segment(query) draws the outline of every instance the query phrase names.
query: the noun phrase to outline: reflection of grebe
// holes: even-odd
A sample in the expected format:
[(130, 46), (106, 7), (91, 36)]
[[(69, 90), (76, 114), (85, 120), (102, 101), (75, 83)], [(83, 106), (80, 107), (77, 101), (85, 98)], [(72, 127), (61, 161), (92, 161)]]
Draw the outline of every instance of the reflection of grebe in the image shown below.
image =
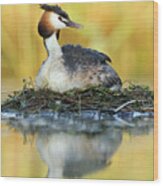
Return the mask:
[(111, 164), (111, 160), (113, 156), (119, 147), (121, 143), (122, 139), (122, 129), (115, 129), (111, 128), (103, 132), (95, 135), (83, 134), (85, 133), (72, 134), (61, 132), (46, 134), (42, 133), (37, 135), (37, 148), (39, 152), (42, 159), (47, 164), (48, 168), (48, 177), (55, 178), (60, 178), (67, 177), (71, 178), (80, 177), (100, 170)]
[(39, 34), (43, 37), (45, 46), (48, 53), (48, 57), (42, 65), (36, 78), (36, 84), (37, 88), (42, 88), (46, 87), (55, 91), (63, 92), (70, 89), (77, 88), (85, 88), (91, 85), (103, 85), (113, 90), (119, 90), (121, 87), (121, 81), (118, 75), (114, 70), (107, 62), (111, 62), (111, 59), (106, 55), (102, 53), (95, 50), (84, 48), (80, 46), (66, 45), (61, 48), (58, 42), (60, 30), (66, 27), (80, 28), (80, 25), (70, 20), (68, 14), (62, 10), (59, 6), (52, 6), (44, 4), (40, 6), (45, 11), (42, 16), (40, 21), (38, 27)]

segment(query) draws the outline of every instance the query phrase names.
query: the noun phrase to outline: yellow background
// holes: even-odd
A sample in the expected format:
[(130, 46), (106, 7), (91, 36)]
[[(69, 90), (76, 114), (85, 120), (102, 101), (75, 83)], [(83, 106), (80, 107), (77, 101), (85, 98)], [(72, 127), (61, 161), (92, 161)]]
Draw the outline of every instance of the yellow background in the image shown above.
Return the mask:
[[(112, 58), (113, 66), (119, 74), (123, 81), (132, 81), (136, 83), (146, 84), (153, 87), (153, 2), (110, 2), (108, 3), (91, 3), (61, 4), (62, 8), (69, 13), (71, 19), (83, 25), (85, 27), (79, 30), (73, 29), (65, 29), (61, 32), (60, 43), (61, 45), (70, 43), (75, 44), (80, 44), (83, 46), (96, 49), (107, 54)], [(34, 79), (43, 60), (46, 59), (46, 52), (44, 48), (42, 40), (37, 31), (37, 25), (43, 11), (39, 7), (39, 5), (3, 5), (2, 8), (2, 80), (13, 78), (21, 79), (31, 77)]]

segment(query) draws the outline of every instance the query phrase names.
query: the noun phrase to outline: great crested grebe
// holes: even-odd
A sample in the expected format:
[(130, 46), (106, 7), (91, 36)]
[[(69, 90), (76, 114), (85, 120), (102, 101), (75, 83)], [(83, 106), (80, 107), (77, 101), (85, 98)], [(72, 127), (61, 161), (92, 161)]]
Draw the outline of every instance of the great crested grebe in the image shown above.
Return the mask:
[(86, 88), (92, 85), (102, 85), (107, 87), (113, 90), (120, 90), (122, 85), (120, 77), (118, 75), (110, 65), (108, 62), (111, 62), (111, 59), (106, 55), (100, 52), (88, 48), (84, 48), (79, 45), (75, 46), (71, 45), (65, 45), (62, 47), (58, 44), (59, 34), (61, 29), (68, 27), (80, 28), (80, 25), (72, 21), (66, 12), (61, 9), (58, 5), (53, 6), (45, 4), (41, 5), (41, 7), (44, 11), (42, 16), (38, 25), (38, 30), (39, 34), (43, 37), (45, 47), (47, 51), (48, 55), (47, 59), (43, 63), (36, 78), (36, 87), (40, 89), (41, 88), (48, 88), (54, 91), (63, 92), (75, 88)]

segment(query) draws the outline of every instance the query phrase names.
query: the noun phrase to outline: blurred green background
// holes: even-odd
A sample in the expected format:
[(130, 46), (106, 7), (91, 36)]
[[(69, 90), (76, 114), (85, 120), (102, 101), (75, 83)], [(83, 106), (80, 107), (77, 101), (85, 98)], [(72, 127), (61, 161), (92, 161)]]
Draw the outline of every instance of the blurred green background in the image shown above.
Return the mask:
[[(71, 19), (83, 25), (85, 27), (79, 30), (71, 29), (66, 29), (61, 32), (60, 43), (62, 45), (69, 43), (76, 44), (80, 44), (84, 46), (96, 49), (107, 54), (112, 58), (113, 66), (119, 74), (123, 81), (131, 81), (136, 83), (149, 85), (153, 89), (153, 2), (106, 2), (104, 3), (70, 3), (60, 4), (65, 11), (69, 13)], [(2, 81), (3, 85), (9, 79), (16, 79), (22, 81), (23, 78), (31, 77), (34, 79), (42, 62), (46, 57), (46, 52), (44, 48), (42, 40), (37, 31), (37, 25), (43, 11), (39, 7), (39, 5), (31, 5), (3, 5), (2, 8)]]

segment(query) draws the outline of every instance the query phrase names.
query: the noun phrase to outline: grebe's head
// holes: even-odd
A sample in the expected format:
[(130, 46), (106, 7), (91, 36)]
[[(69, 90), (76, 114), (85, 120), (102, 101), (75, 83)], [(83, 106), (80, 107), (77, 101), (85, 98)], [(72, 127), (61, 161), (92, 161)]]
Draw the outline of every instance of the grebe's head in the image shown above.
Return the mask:
[(42, 16), (38, 26), (38, 31), (40, 35), (44, 38), (46, 38), (50, 37), (53, 33), (58, 31), (59, 30), (67, 27), (80, 28), (81, 26), (81, 25), (72, 21), (67, 13), (61, 9), (58, 5), (53, 6), (45, 4), (42, 4), (41, 7), (41, 9), (45, 10)]

